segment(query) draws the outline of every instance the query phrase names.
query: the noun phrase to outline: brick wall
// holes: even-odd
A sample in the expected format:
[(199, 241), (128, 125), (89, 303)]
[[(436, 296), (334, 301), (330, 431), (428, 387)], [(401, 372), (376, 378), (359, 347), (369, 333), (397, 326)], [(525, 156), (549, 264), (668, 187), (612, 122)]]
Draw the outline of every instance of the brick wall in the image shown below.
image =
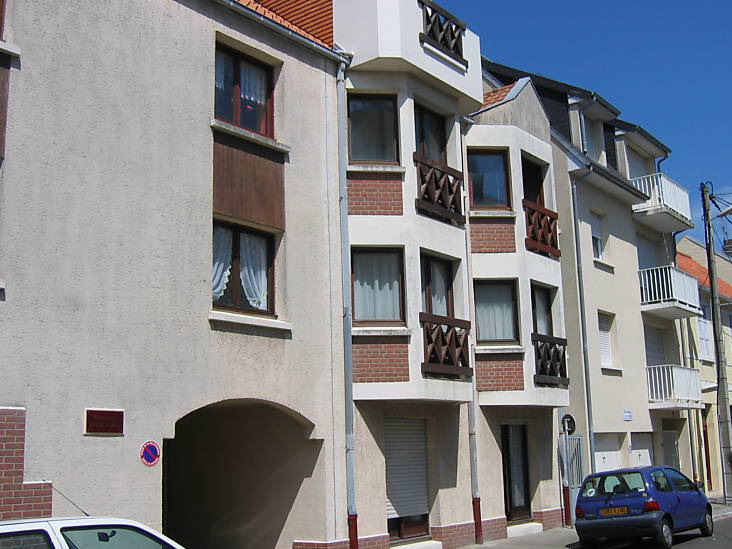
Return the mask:
[(38, 482), (34, 483), (23, 482), (26, 423), (26, 409), (14, 408), (0, 408), (0, 520), (5, 520), (25, 518), (46, 517), (51, 516), (52, 506), (52, 494), (51, 484)]
[[(336, 540), (338, 541), (327, 542), (305, 541), (293, 541), (292, 549), (349, 549), (350, 545), (349, 540)], [(387, 549), (390, 547), (388, 534), (365, 537), (360, 537), (358, 541), (359, 549)]]
[(516, 251), (515, 219), (511, 218), (470, 218), (470, 228), (471, 250), (474, 253), (511, 253)]
[(475, 364), (476, 385), (478, 391), (508, 391), (524, 389), (524, 356), (520, 353), (512, 353), (510, 354), (477, 354)]
[(442, 542), (443, 549), (452, 549), (475, 544), (475, 526), (473, 522), (464, 523), (442, 526), (432, 526), (430, 529), (431, 537), (435, 540)]
[(507, 538), (507, 521), (505, 517), (499, 517), (501, 518), (487, 519), (482, 520), (482, 525), (484, 541), (502, 539)]
[(373, 174), (353, 173), (348, 176), (348, 215), (403, 215), (402, 183), (401, 174)]
[(562, 509), (560, 508), (553, 509), (534, 511), (533, 516), (534, 521), (542, 524), (544, 530), (547, 530), (559, 527), (563, 525)]
[(408, 337), (353, 337), (353, 379), (355, 383), (374, 382), (400, 382), (409, 381)]

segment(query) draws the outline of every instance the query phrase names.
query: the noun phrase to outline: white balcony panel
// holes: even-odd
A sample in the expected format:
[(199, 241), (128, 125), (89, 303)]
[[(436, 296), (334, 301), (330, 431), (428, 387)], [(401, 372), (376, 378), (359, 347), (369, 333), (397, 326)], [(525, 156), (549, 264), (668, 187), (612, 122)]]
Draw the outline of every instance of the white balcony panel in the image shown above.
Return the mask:
[(637, 215), (638, 220), (660, 232), (671, 232), (688, 229), (694, 226), (691, 220), (691, 210), (688, 192), (684, 187), (662, 173), (656, 173), (629, 180), (632, 185), (650, 197), (648, 201), (633, 206), (633, 210)]
[(639, 277), (641, 296), (641, 311), (651, 313), (669, 319), (677, 319), (701, 315), (698, 292), (698, 286), (696, 278), (673, 266), (670, 265), (639, 270)]
[(714, 362), (715, 360), (714, 342), (713, 335), (713, 324), (711, 320), (700, 318), (697, 320), (698, 324), (698, 339), (697, 358), (705, 361)]
[(677, 365), (647, 366), (647, 375), (650, 409), (679, 409), (702, 408), (701, 395), (701, 386), (698, 370)]

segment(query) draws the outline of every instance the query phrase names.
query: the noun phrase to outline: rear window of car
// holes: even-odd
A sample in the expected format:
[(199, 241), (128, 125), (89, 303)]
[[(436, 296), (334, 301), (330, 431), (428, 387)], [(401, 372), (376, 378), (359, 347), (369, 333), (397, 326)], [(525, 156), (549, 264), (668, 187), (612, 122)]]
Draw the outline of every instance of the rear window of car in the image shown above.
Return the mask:
[(48, 536), (44, 531), (27, 531), (21, 532), (4, 533), (0, 534), (0, 549), (52, 549), (52, 545)]
[(645, 490), (645, 483), (640, 472), (629, 472), (607, 473), (594, 476), (587, 479), (584, 484), (581, 491), (581, 497), (599, 497), (611, 494), (618, 494), (637, 493)]

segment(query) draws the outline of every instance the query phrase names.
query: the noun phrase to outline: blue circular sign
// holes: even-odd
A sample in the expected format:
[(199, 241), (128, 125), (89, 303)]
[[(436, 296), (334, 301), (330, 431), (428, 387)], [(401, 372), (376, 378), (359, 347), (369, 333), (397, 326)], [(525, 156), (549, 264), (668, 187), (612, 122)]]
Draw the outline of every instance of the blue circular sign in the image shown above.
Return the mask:
[(159, 445), (153, 441), (146, 441), (142, 446), (140, 452), (140, 458), (146, 466), (151, 466), (155, 465), (159, 461), (161, 453)]

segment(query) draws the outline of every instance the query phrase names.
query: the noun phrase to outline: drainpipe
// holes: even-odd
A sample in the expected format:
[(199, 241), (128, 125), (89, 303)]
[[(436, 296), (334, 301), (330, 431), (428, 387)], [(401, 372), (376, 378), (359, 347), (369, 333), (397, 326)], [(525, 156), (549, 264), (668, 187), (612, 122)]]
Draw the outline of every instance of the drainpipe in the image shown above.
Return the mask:
[[(475, 532), (475, 543), (479, 545), (483, 544), (483, 537), (481, 507), (478, 476), (477, 443), (475, 409), (476, 405), (475, 374), (472, 381), (473, 387), (472, 400), (468, 402), (469, 442), (472, 507)], [(470, 226), (469, 221), (466, 225), (465, 243), (466, 253), (467, 290), (469, 298), (469, 305), (471, 312), (471, 318), (476, 318), (474, 310), (474, 296), (472, 280), (472, 267), (470, 243)], [(473, 119), (467, 116), (462, 119), (461, 130), (461, 140), (463, 140), (468, 126), (475, 123)], [(464, 206), (463, 210), (466, 214), (466, 218), (469, 218), (467, 194), (467, 188), (463, 199)], [(475, 373), (475, 348), (471, 344), (472, 350), (470, 355), (471, 365)], [(463, 168), (465, 167), (465, 147), (463, 142), (461, 149)]]
[(339, 203), (341, 243), (343, 314), (344, 372), (345, 396), (346, 465), (347, 503), (349, 544), (351, 549), (358, 549), (357, 513), (355, 491), (355, 455), (353, 381), (352, 354), (352, 333), (350, 244), (348, 226), (347, 167), (346, 98), (346, 75), (347, 61), (341, 60), (338, 65), (337, 82), (338, 146), (339, 172)]
[(584, 293), (584, 288), (581, 247), (579, 226), (577, 194), (577, 184), (594, 172), (592, 164), (587, 164), (587, 172), (578, 178), (572, 180), (571, 185), (574, 230), (575, 234), (575, 252), (577, 259), (577, 269), (582, 341), (584, 379), (587, 414), (587, 419), (591, 473), (596, 472), (594, 430), (593, 424), (592, 401), (590, 377), (590, 366), (588, 346), (588, 335)]
[(670, 153), (666, 153), (664, 156), (658, 159), (656, 165), (657, 173), (661, 173), (661, 165), (664, 161), (668, 159)]

